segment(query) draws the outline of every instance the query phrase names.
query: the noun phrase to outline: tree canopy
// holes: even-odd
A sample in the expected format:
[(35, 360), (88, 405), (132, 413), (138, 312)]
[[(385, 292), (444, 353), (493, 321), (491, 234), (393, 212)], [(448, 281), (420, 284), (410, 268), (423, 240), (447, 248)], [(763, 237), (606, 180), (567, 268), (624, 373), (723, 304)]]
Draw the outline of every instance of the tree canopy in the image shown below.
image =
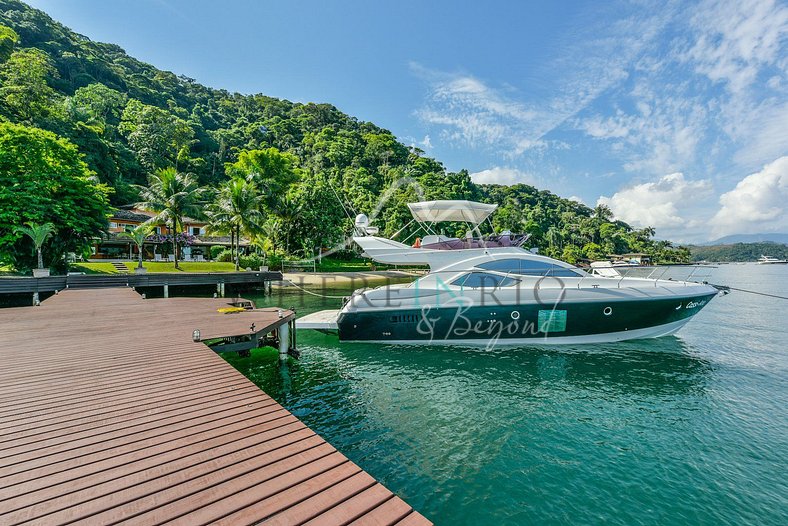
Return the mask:
[(58, 231), (47, 241), (50, 247), (46, 252), (47, 264), (58, 261), (65, 251), (81, 251), (90, 239), (101, 234), (106, 228), (109, 209), (108, 197), (111, 191), (107, 186), (98, 182), (81, 157), (77, 147), (65, 139), (56, 137), (53, 133), (38, 129), (9, 123), (0, 123), (0, 250), (0, 255), (18, 268), (30, 268), (34, 266), (30, 241), (15, 228), (27, 222), (40, 224), (53, 223)]
[[(571, 261), (629, 251), (646, 251), (663, 261), (686, 260), (687, 251), (653, 239), (653, 229), (638, 230), (613, 218), (608, 208), (592, 208), (527, 185), (502, 186), (474, 184), (466, 170), (452, 172), (417, 148), (404, 145), (388, 130), (346, 115), (330, 104), (289, 102), (260, 94), (243, 95), (200, 85), (192, 79), (161, 70), (130, 57), (117, 45), (90, 41), (17, 0), (0, 0), (0, 120), (46, 129), (76, 145), (88, 169), (113, 190), (112, 204), (123, 205), (140, 201), (140, 187), (147, 184), (148, 175), (166, 167), (193, 175), (197, 185), (217, 189), (233, 176), (251, 180), (262, 195), (266, 245), (302, 255), (312, 254), (316, 246), (332, 246), (352, 229), (352, 216), (362, 212), (376, 216), (376, 224), (386, 236), (399, 231), (411, 218), (405, 203), (421, 199), (473, 199), (502, 205), (494, 220), (495, 229), (530, 232), (533, 244), (543, 252)], [(463, 234), (463, 225), (445, 225), (446, 234)], [(408, 227), (400, 234), (403, 240), (413, 233)]]

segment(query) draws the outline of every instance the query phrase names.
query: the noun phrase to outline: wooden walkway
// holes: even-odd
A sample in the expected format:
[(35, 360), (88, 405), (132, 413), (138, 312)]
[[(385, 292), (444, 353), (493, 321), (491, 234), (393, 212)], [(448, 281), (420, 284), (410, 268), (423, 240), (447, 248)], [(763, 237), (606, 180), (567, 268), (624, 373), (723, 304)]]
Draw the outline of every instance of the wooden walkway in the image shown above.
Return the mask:
[(274, 323), (277, 312), (251, 311), (227, 316), (215, 313), (222, 300), (183, 298), (144, 300), (130, 289), (68, 290), (43, 302), (42, 306), (0, 310), (0, 524), (204, 524), (425, 524), (429, 522), (322, 439), (207, 347), (192, 341), (192, 331), (198, 327), (204, 336), (243, 334), (250, 324)]

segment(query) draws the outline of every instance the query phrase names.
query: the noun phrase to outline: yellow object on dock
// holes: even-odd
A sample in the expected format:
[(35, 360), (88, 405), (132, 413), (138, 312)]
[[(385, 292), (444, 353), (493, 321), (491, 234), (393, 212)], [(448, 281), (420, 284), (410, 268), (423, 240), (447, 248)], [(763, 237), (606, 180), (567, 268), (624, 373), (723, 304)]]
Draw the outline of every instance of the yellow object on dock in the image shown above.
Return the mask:
[(224, 307), (226, 308), (221, 308), (217, 309), (217, 312), (225, 314), (228, 314), (244, 312), (247, 309), (240, 307)]

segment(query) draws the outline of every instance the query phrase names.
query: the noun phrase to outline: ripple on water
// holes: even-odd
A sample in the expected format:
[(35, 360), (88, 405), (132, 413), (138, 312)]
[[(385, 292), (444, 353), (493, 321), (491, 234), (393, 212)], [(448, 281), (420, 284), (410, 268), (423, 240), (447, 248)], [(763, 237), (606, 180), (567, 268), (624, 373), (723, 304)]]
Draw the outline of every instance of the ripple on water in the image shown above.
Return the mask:
[[(676, 337), (589, 347), (578, 346), (482, 350), (474, 348), (408, 347), (337, 343), (336, 338), (317, 333), (298, 335), (303, 359), (280, 367), (276, 355), (255, 354), (251, 359), (229, 359), (234, 365), (354, 461), (438, 524), (604, 523), (609, 524), (788, 524), (788, 452), (788, 336), (784, 302), (735, 293), (716, 299)], [(773, 293), (788, 293), (788, 274), (763, 276), (759, 267), (728, 266), (719, 280), (745, 288), (766, 287)]]

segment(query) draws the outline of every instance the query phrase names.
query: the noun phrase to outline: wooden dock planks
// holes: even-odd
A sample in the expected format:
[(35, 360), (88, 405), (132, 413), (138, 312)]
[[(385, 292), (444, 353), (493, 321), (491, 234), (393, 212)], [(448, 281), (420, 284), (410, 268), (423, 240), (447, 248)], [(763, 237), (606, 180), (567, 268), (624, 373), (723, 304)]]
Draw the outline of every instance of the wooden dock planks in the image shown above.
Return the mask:
[(230, 300), (187, 298), (144, 300), (128, 287), (93, 290), (68, 290), (45, 301), (41, 307), (0, 309), (0, 524), (241, 524), (388, 524), (429, 522), (323, 440), (203, 344), (192, 340), (192, 331), (199, 328), (203, 338), (244, 334), (254, 322), (256, 330), (281, 323), (276, 309), (221, 315), (215, 310)]

